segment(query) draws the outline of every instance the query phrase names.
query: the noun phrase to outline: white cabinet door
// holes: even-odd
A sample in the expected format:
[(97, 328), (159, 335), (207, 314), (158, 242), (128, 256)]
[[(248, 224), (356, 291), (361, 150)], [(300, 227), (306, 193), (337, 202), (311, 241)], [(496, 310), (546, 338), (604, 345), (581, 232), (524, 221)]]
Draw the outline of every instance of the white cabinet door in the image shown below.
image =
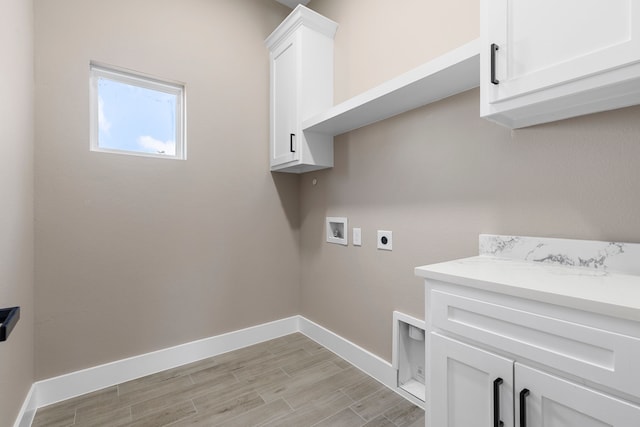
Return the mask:
[(297, 94), (298, 75), (297, 70), (298, 56), (296, 39), (295, 35), (284, 42), (279, 49), (272, 53), (271, 71), (273, 82), (271, 101), (272, 122), (271, 131), (271, 166), (277, 166), (297, 159), (297, 151), (295, 145), (295, 139), (297, 132), (297, 113), (298, 109)]
[[(624, 72), (619, 69), (640, 62), (640, 4), (635, 0), (483, 0), (482, 47), (482, 65), (483, 117), (546, 102), (549, 104), (506, 115), (516, 124), (512, 127), (550, 121), (546, 118), (538, 119), (526, 116), (547, 115), (553, 120), (633, 104), (637, 99), (625, 99), (618, 102), (611, 98), (628, 95), (617, 93), (615, 86), (608, 91), (588, 93), (604, 87), (639, 78), (638, 68)], [(494, 44), (498, 50), (491, 49)]]
[(502, 427), (513, 427), (513, 361), (511, 360), (443, 336), (436, 333), (431, 333), (430, 384), (430, 400), (427, 415), (430, 420), (429, 426), (447, 427), (494, 426), (496, 417), (503, 422)]
[(521, 427), (640, 427), (640, 407), (625, 402), (543, 372), (530, 368), (519, 363), (515, 363), (514, 376), (515, 380), (516, 406), (516, 426)]
[(488, 25), (489, 39), (500, 47), (496, 54), (497, 78), (499, 82), (491, 93), (490, 102), (504, 99), (565, 82), (640, 60), (640, 21), (637, 17), (640, 8), (636, 0), (492, 0)]
[(295, 173), (301, 173), (333, 167), (333, 137), (329, 135), (302, 132), (302, 121), (310, 115), (319, 113), (333, 105), (333, 40), (337, 27), (336, 23), (299, 4), (265, 41), (270, 53), (270, 166), (272, 171)]

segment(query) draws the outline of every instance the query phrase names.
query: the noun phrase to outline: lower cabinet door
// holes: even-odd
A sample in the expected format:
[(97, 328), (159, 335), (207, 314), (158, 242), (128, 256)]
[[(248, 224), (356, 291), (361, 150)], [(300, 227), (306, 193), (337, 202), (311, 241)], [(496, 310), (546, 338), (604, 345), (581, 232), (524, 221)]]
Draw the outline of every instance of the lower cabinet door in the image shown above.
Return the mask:
[(516, 418), (516, 426), (521, 427), (640, 427), (640, 407), (631, 404), (585, 387), (515, 362), (514, 376), (515, 380)]
[(427, 412), (430, 421), (427, 425), (435, 427), (513, 427), (513, 361), (464, 343), (440, 335), (436, 333), (431, 333), (430, 397), (429, 408)]

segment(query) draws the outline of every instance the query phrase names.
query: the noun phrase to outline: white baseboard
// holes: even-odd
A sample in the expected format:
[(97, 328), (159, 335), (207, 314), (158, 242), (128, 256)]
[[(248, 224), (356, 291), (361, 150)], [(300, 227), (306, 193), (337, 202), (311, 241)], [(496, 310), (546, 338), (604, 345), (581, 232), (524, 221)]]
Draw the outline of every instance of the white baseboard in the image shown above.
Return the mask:
[(377, 380), (402, 397), (424, 410), (425, 405), (424, 402), (412, 395), (397, 387), (397, 376), (396, 369), (390, 363), (370, 352), (323, 327), (301, 316), (300, 317), (299, 324), (300, 332), (336, 354), (367, 374)]
[(363, 348), (345, 339), (325, 328), (303, 317), (300, 317), (300, 332), (335, 353), (339, 356), (374, 378), (392, 389), (396, 389), (396, 374), (391, 364)]
[(390, 363), (323, 327), (301, 316), (294, 316), (283, 319), (141, 355), (74, 372), (34, 383), (25, 401), (14, 427), (30, 427), (36, 409), (61, 401), (95, 391), (124, 382), (245, 347), (293, 333), (300, 332), (328, 349), (398, 393), (396, 382), (396, 372)]
[(13, 427), (30, 427), (33, 421), (37, 407), (38, 409), (36, 398), (36, 387), (34, 383), (30, 389), (25, 399), (21, 409), (15, 422)]
[(74, 372), (35, 383), (37, 407), (43, 407), (64, 400), (158, 372), (221, 354), (282, 336), (290, 334), (298, 331), (298, 316), (291, 317), (204, 339), (121, 360)]

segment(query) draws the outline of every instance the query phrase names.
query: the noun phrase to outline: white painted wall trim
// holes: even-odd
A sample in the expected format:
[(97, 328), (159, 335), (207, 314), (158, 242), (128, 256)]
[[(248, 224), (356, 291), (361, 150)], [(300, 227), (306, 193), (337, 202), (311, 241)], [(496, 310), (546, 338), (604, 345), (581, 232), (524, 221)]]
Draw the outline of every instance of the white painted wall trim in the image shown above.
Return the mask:
[(74, 372), (35, 383), (37, 407), (41, 407), (127, 381), (221, 354), (258, 343), (293, 333), (298, 331), (298, 316), (291, 317), (204, 339), (121, 360)]
[(367, 374), (383, 384), (393, 391), (420, 408), (424, 409), (426, 403), (397, 387), (397, 373), (392, 364), (363, 348), (319, 325), (301, 316), (299, 322), (299, 332), (300, 332), (336, 354)]
[(378, 356), (323, 327), (301, 316), (299, 323), (301, 333), (325, 347), (361, 370), (395, 391), (396, 389), (396, 374), (391, 364)]
[(228, 352), (293, 333), (299, 332), (320, 344), (393, 390), (398, 392), (396, 381), (396, 372), (390, 363), (370, 352), (323, 327), (301, 316), (294, 316), (287, 318), (255, 326), (125, 359), (74, 372), (34, 383), (13, 427), (29, 427), (38, 408), (158, 372)]
[(36, 387), (34, 383), (30, 389), (26, 397), (18, 415), (14, 424), (14, 427), (30, 427), (32, 423), (37, 409), (36, 392)]

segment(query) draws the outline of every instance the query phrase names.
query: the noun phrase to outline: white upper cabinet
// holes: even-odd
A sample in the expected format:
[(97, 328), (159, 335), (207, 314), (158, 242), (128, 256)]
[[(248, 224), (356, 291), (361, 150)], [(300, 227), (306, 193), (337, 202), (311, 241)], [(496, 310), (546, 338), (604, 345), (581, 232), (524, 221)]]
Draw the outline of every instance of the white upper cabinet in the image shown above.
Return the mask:
[(268, 38), (265, 42), (270, 51), (270, 166), (272, 171), (301, 173), (333, 166), (333, 137), (302, 130), (302, 121), (310, 116), (330, 108), (333, 104), (333, 40), (337, 27), (336, 23), (300, 5), (283, 22)]
[(295, 141), (297, 130), (296, 122), (297, 118), (296, 103), (296, 84), (297, 79), (296, 72), (297, 55), (295, 43), (295, 35), (292, 35), (289, 40), (273, 52), (271, 68), (273, 91), (271, 110), (272, 119), (271, 126), (271, 167), (295, 161), (299, 158), (299, 150), (296, 150)]
[(483, 0), (482, 9), (481, 85), (481, 116), (513, 128), (517, 128), (640, 103), (640, 4), (635, 0)]

